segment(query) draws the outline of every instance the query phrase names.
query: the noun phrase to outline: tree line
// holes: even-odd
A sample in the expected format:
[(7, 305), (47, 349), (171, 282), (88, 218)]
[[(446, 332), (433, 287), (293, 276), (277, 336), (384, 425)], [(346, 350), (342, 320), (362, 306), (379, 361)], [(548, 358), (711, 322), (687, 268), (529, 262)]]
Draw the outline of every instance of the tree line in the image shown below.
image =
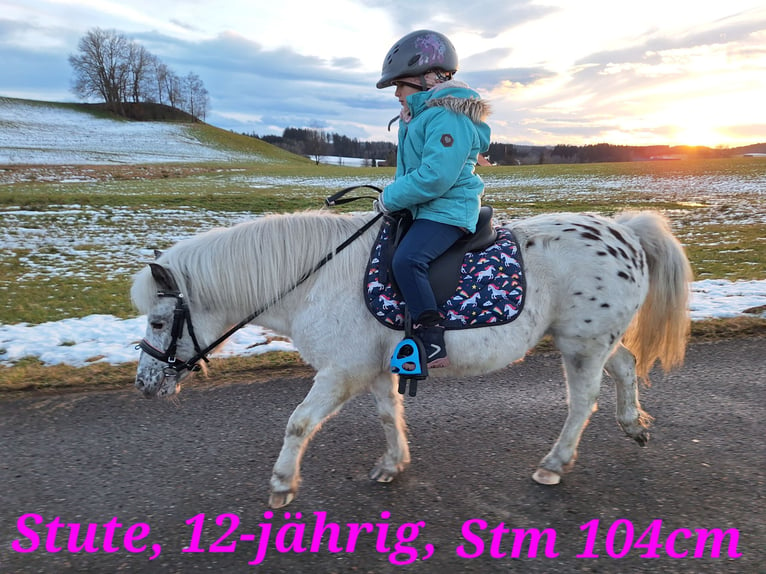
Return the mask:
[(643, 161), (659, 159), (674, 159), (682, 156), (687, 157), (708, 158), (727, 157), (732, 154), (732, 150), (697, 146), (679, 146), (657, 145), (641, 146), (619, 145), (604, 143), (581, 145), (529, 146), (499, 143), (491, 143), (488, 154), (491, 162), (497, 165), (509, 165), (559, 163), (597, 163)]
[(706, 159), (727, 157), (738, 152), (725, 148), (711, 148), (703, 146), (679, 146), (657, 145), (640, 146), (618, 145), (603, 143), (579, 146), (567, 145), (557, 145), (550, 150), (550, 160), (559, 163), (627, 162), (634, 161), (643, 161), (657, 159), (673, 159), (680, 156)]
[[(578, 146), (569, 145), (545, 146), (529, 146), (492, 142), (486, 156), (493, 165), (512, 165), (554, 163), (581, 163), (643, 160), (670, 153), (668, 146), (619, 146), (608, 144), (601, 144)], [(281, 135), (267, 135), (259, 136), (254, 133), (244, 134), (264, 141), (296, 154), (311, 157), (318, 163), (321, 156), (333, 156), (355, 158), (369, 160), (369, 165), (396, 165), (396, 144), (384, 141), (362, 141), (336, 133), (328, 133), (320, 129), (287, 127)]]
[(72, 91), (83, 99), (100, 98), (111, 111), (125, 115), (130, 104), (149, 103), (163, 104), (188, 113), (195, 118), (204, 120), (209, 106), (209, 94), (199, 76), (191, 72), (182, 77), (177, 74), (158, 58), (138, 43), (115, 30), (106, 30), (95, 28), (88, 31), (78, 42), (78, 53), (69, 56), (69, 62), (74, 71)]

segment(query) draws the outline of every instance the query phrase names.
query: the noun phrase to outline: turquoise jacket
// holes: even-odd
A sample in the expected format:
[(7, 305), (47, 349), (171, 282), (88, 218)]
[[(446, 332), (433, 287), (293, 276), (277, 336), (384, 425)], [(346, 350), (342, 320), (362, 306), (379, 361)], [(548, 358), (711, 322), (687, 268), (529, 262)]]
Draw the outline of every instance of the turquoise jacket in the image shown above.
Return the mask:
[(484, 185), (482, 180), (475, 172), (477, 154), (487, 152), (490, 141), (490, 129), (485, 120), (489, 113), (489, 106), (477, 93), (462, 82), (449, 81), (438, 85), (430, 90), (409, 95), (407, 101), (411, 116), (409, 123), (400, 119), (399, 126), (396, 176), (394, 181), (384, 188), (381, 199), (386, 209), (393, 211), (408, 209), (416, 219), (420, 218), (453, 225), (473, 232), (477, 222)]

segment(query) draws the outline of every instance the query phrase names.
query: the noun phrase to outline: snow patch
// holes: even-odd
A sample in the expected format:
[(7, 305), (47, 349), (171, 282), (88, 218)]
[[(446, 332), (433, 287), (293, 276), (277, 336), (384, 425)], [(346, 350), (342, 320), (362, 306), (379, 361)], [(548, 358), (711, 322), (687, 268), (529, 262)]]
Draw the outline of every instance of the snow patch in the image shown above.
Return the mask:
[[(110, 315), (92, 315), (79, 319), (68, 319), (36, 325), (21, 324), (13, 325), (0, 325), (0, 365), (10, 366), (26, 357), (35, 357), (46, 365), (65, 364), (80, 367), (95, 363), (119, 364), (138, 360), (139, 352), (136, 348), (146, 329), (146, 316), (123, 320)], [(703, 280), (692, 284), (690, 309), (692, 320), (745, 316), (744, 311), (766, 305), (766, 280), (750, 281)], [(274, 333), (257, 326), (249, 325), (233, 335), (225, 345), (215, 353), (213, 357), (250, 356), (275, 351), (296, 351), (290, 341), (272, 340)], [(766, 317), (766, 311), (761, 311), (759, 315), (748, 315)]]
[(45, 104), (31, 104), (0, 98), (0, 165), (29, 164), (39, 165), (110, 164), (116, 163), (125, 164), (253, 160), (257, 156), (216, 149), (197, 140), (188, 124), (131, 121), (96, 117), (88, 113)]

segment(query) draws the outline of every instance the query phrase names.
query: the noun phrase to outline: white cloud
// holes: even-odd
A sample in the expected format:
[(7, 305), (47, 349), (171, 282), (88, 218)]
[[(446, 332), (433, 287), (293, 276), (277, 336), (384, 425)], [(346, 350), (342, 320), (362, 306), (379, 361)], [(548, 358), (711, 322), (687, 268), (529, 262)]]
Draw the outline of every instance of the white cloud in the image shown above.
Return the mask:
[(699, 110), (715, 105), (715, 113), (705, 114), (701, 133), (716, 134), (730, 144), (754, 143), (762, 138), (747, 125), (766, 125), (766, 108), (760, 103), (766, 90), (766, 8), (761, 0), (732, 0), (716, 2), (650, 0), (629, 4), (594, 0), (537, 2), (533, 0), (445, 0), (437, 5), (407, 1), (333, 0), (312, 3), (296, 0), (275, 2), (184, 0), (119, 2), (103, 0), (28, 0), (22, 3), (0, 0), (0, 55), (5, 56), (2, 95), (74, 100), (67, 79), (72, 75), (65, 56), (76, 51), (77, 40), (91, 27), (114, 28), (137, 40), (181, 75), (193, 71), (201, 77), (212, 98), (207, 120), (226, 129), (272, 134), (292, 125), (299, 127), (321, 121), (354, 131), (354, 137), (393, 138), (383, 127), (398, 110), (393, 95), (374, 88), (383, 56), (396, 38), (417, 27), (434, 27), (449, 35), (461, 54), (461, 76), (494, 102), (493, 139), (521, 143), (588, 143), (608, 136), (629, 144), (634, 136), (654, 141), (634, 143), (674, 143), (660, 139), (690, 126), (672, 126), (674, 109)]

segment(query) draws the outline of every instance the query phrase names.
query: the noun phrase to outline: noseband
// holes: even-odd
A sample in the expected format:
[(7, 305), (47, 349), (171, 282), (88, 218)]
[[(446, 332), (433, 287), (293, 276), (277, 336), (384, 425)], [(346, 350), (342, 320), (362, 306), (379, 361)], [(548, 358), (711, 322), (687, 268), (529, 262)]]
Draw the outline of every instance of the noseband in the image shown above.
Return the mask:
[[(162, 351), (151, 345), (144, 337), (138, 346), (141, 350), (156, 359), (167, 364), (169, 368), (177, 373), (185, 369), (192, 371), (200, 370), (199, 360), (204, 360), (208, 362), (205, 352), (201, 349), (195, 334), (188, 305), (180, 292), (167, 292), (159, 291), (158, 297), (172, 297), (176, 299), (171, 330), (171, 340), (166, 350)], [(176, 353), (178, 341), (182, 338), (184, 325), (186, 325), (197, 355), (185, 362), (177, 362)]]

